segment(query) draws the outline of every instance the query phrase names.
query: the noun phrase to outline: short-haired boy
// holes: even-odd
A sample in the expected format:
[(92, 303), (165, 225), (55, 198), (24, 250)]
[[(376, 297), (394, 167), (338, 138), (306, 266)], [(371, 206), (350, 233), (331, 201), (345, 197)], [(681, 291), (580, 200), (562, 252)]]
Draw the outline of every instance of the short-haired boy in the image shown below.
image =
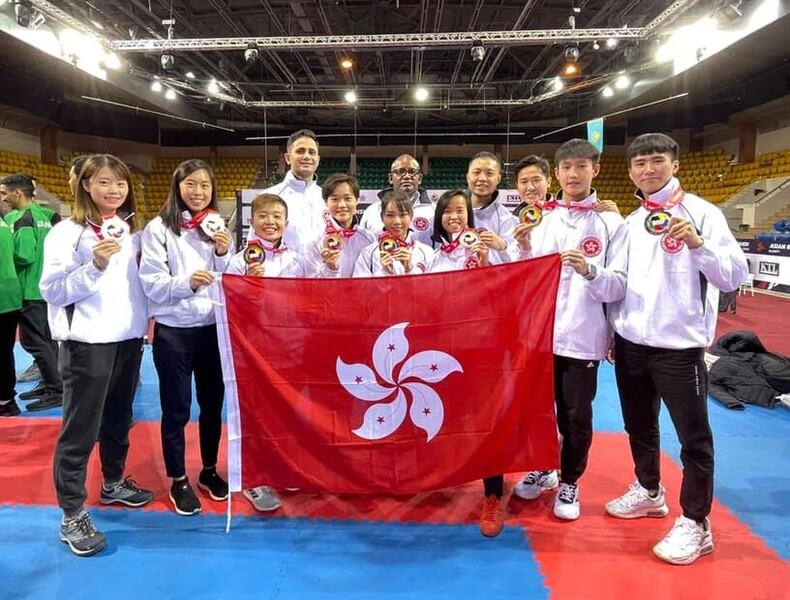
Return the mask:
[(246, 246), (231, 259), (226, 273), (244, 275), (274, 277), (304, 277), (305, 270), (302, 258), (286, 244), (283, 238), (288, 226), (288, 206), (279, 195), (264, 193), (254, 198), (251, 205), (250, 232)]
[[(624, 221), (615, 210), (598, 211), (601, 205), (591, 183), (600, 171), (599, 151), (586, 140), (574, 139), (563, 144), (555, 154), (555, 174), (562, 188), (555, 201), (548, 202), (517, 226), (515, 233), (523, 259), (558, 252), (563, 266), (557, 296), (554, 335), (554, 386), (558, 428), (563, 438), (560, 458), (561, 474), (553, 508), (554, 515), (559, 519), (576, 520), (580, 513), (578, 481), (585, 471), (593, 434), (592, 405), (597, 389), (598, 368), (610, 345), (611, 331), (606, 319), (605, 304), (620, 300), (625, 292), (627, 237)], [(552, 471), (531, 471), (516, 485), (515, 494), (526, 500), (536, 499), (544, 491), (557, 486), (557, 475)], [(520, 173), (533, 175), (535, 192), (532, 206), (540, 208), (539, 202), (545, 198), (549, 179), (545, 173), (545, 161), (537, 160)]]

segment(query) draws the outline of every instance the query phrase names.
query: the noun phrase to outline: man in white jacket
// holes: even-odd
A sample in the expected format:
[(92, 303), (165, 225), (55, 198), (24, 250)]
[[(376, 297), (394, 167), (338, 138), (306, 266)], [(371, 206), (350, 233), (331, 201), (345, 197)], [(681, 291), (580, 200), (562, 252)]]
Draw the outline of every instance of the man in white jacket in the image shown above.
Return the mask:
[(283, 181), (266, 189), (263, 193), (279, 195), (288, 205), (289, 224), (283, 239), (287, 246), (297, 252), (301, 252), (304, 246), (320, 235), (324, 228), (323, 213), (326, 209), (322, 195), (321, 186), (317, 184), (316, 171), (320, 163), (319, 145), (315, 133), (306, 129), (301, 129), (292, 134), (287, 141), (284, 159), (289, 168)]
[(653, 548), (657, 557), (673, 564), (687, 564), (714, 550), (709, 515), (713, 497), (714, 463), (713, 439), (707, 412), (707, 372), (703, 359), (704, 349), (714, 340), (719, 292), (737, 290), (748, 274), (746, 258), (730, 231), (724, 215), (715, 205), (684, 191), (675, 175), (679, 169), (677, 143), (665, 134), (651, 133), (638, 136), (628, 148), (629, 176), (638, 189), (636, 194), (642, 206), (626, 218), (629, 240), (629, 256), (625, 298), (610, 312), (616, 334), (614, 347), (615, 369), (625, 427), (628, 434), (637, 478), (624, 495), (606, 504), (608, 514), (623, 519), (666, 516), (665, 489), (660, 484), (660, 446), (659, 423), (660, 398), (664, 400), (680, 441), (683, 472), (680, 501), (683, 513), (667, 536)]

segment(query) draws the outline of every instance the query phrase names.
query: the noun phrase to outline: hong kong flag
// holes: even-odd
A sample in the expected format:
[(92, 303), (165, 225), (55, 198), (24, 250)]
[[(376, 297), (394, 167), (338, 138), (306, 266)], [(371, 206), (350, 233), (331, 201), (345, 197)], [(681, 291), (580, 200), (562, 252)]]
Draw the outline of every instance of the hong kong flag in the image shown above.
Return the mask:
[(555, 304), (560, 268), (557, 254), (522, 262), (446, 273), (361, 279), (289, 279), (222, 276), (217, 314), (228, 407), (230, 489), (235, 490), (261, 485), (339, 492), (400, 494), (421, 492), (460, 484), (487, 476), (523, 470), (557, 468), (558, 450), (554, 408), (552, 347)]

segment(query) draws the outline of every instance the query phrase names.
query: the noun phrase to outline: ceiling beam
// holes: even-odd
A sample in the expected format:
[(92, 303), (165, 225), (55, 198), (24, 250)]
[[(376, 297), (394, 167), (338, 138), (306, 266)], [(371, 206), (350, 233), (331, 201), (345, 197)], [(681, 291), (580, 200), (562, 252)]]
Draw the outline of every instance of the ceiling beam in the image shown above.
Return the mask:
[(110, 48), (120, 52), (151, 52), (166, 49), (173, 51), (193, 52), (211, 50), (216, 51), (245, 49), (249, 43), (256, 43), (261, 50), (272, 51), (319, 50), (350, 50), (361, 51), (385, 48), (391, 50), (395, 48), (404, 50), (423, 49), (430, 47), (461, 48), (477, 42), (494, 46), (538, 45), (555, 43), (592, 41), (609, 38), (621, 40), (638, 40), (646, 38), (649, 34), (648, 28), (591, 28), (587, 29), (557, 29), (510, 31), (494, 31), (390, 34), (257, 37), (181, 39), (114, 40), (110, 42)]

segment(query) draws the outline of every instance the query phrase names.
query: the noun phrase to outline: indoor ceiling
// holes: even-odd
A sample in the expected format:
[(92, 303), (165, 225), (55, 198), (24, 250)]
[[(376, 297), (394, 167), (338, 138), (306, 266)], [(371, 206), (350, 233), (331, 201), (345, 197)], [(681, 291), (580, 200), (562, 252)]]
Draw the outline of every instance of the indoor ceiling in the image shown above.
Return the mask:
[[(730, 59), (718, 58), (710, 83), (690, 74), (702, 72), (705, 60), (681, 77), (673, 77), (671, 66), (655, 62), (656, 50), (668, 32), (715, 13), (722, 28), (737, 26), (751, 6), (765, 0), (734, 2), (722, 0), (379, 0), (101, 0), (23, 0), (34, 15), (40, 11), (53, 31), (66, 26), (101, 37), (120, 59), (121, 68), (102, 81), (44, 53), (25, 51), (20, 41), (6, 34), (0, 35), (3, 69), (0, 103), (30, 110), (67, 129), (101, 128), (109, 116), (115, 135), (173, 143), (237, 143), (250, 137), (276, 138), (300, 127), (310, 127), (324, 135), (356, 135), (361, 146), (383, 138), (396, 143), (398, 136), (452, 136), (469, 142), (472, 136), (514, 131), (544, 132), (688, 91), (691, 95), (676, 105), (711, 119), (707, 106), (732, 111), (753, 107), (748, 98), (768, 101), (788, 94), (786, 37), (788, 2), (780, 2), (771, 36), (760, 35), (759, 55), (748, 42), (751, 36), (729, 50)], [(562, 69), (577, 52), (576, 73), (565, 76)], [(413, 96), (418, 85), (426, 87), (428, 98), (420, 102)], [(613, 86), (623, 73), (631, 82), (620, 91)], [(155, 78), (164, 86), (159, 93), (149, 89)], [(164, 100), (163, 90), (174, 90), (177, 99)], [(353, 105), (344, 98), (352, 89), (357, 97)], [(615, 90), (609, 98), (601, 93), (606, 85)], [(344, 58), (352, 62), (350, 69), (342, 66)]]

